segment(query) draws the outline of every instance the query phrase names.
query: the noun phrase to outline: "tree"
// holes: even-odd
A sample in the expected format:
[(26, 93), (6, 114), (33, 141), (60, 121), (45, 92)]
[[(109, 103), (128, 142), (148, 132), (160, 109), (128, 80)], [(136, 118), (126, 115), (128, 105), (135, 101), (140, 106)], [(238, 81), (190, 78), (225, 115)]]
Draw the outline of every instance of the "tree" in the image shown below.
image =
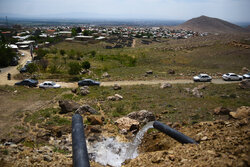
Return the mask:
[(0, 47), (0, 67), (4, 67), (9, 66), (16, 55), (16, 53), (10, 48), (8, 46), (7, 48), (5, 44), (1, 44)]
[(69, 62), (69, 68), (68, 73), (71, 75), (75, 75), (79, 74), (79, 73), (81, 70), (81, 65), (79, 63), (75, 62), (71, 62), (70, 64)]
[(31, 74), (37, 71), (38, 71), (38, 67), (35, 63), (31, 63), (27, 65), (27, 71)]
[(84, 68), (86, 70), (90, 68), (91, 66), (89, 62), (90, 61), (85, 61), (83, 62), (82, 63), (82, 68)]
[(72, 28), (71, 33), (72, 31), (72, 36), (76, 36), (77, 34), (76, 28)]
[(84, 36), (91, 36), (92, 34), (93, 33), (89, 30), (84, 30), (83, 33)]
[(77, 27), (76, 30), (77, 33), (81, 33), (82, 31), (81, 27)]

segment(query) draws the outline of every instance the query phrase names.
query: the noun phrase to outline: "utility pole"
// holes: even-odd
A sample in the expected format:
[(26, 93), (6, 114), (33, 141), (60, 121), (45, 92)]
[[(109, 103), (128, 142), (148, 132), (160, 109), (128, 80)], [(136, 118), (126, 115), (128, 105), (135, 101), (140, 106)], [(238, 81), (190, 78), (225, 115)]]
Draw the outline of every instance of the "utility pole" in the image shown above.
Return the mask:
[(33, 61), (34, 56), (33, 58), (33, 44), (30, 44), (30, 53)]
[(8, 24), (8, 19), (6, 15), (6, 27), (8, 28), (9, 27)]

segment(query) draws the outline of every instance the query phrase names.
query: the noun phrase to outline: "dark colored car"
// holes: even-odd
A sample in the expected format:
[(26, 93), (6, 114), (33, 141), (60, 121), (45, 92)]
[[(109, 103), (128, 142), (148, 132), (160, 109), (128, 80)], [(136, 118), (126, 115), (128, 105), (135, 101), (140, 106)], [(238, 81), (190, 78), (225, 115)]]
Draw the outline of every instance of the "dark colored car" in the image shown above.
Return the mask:
[(27, 67), (25, 66), (20, 69), (20, 73), (24, 73), (27, 72)]
[(15, 85), (19, 85), (33, 87), (37, 87), (38, 81), (37, 80), (29, 79), (23, 79), (25, 80), (15, 83)]
[(10, 64), (12, 66), (17, 66), (18, 64), (18, 57), (13, 57), (13, 58)]
[(78, 82), (78, 86), (92, 86), (96, 85), (99, 86), (100, 84), (100, 82), (95, 81), (91, 79), (85, 79), (83, 80), (82, 80)]

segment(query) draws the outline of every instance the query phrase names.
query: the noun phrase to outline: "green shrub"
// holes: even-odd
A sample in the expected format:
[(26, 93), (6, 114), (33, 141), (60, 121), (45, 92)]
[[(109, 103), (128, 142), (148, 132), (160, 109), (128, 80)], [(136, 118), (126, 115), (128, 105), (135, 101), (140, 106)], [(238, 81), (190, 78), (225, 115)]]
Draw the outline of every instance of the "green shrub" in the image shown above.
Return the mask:
[(89, 61), (85, 61), (83, 62), (82, 63), (82, 68), (87, 70), (88, 69), (92, 66), (90, 65)]
[(29, 63), (31, 64), (28, 64), (27, 69), (27, 71), (31, 74), (38, 71), (38, 67), (37, 64), (33, 63)]
[(66, 50), (61, 49), (60, 52), (61, 55), (64, 56), (66, 52), (64, 51)]
[(79, 74), (79, 73), (81, 70), (81, 65), (79, 63), (75, 62), (72, 62), (68, 64), (69, 68), (68, 73), (71, 75), (75, 75)]
[(74, 59), (76, 54), (75, 50), (71, 49), (72, 50), (68, 51), (68, 55), (69, 59)]
[(37, 56), (34, 58), (37, 60), (39, 60), (46, 56), (47, 53), (48, 55), (49, 51), (50, 50), (44, 49), (39, 48), (38, 50), (35, 50), (35, 52)]
[(57, 65), (54, 64), (50, 66), (49, 71), (50, 73), (54, 74), (59, 72), (59, 69)]

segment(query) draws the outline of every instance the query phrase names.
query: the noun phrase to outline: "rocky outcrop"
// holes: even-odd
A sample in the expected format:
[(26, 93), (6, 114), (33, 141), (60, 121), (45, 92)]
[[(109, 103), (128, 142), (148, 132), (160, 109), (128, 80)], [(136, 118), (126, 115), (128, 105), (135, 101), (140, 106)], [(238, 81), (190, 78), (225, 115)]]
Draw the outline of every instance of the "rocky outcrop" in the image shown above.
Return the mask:
[(153, 73), (153, 71), (151, 70), (147, 71), (146, 72), (147, 75), (152, 75)]
[(199, 91), (199, 90), (196, 86), (192, 91), (192, 95), (199, 98), (203, 97), (203, 93)]
[(111, 76), (106, 72), (105, 71), (102, 75), (103, 78), (109, 78)]
[(175, 74), (175, 70), (171, 69), (169, 71), (168, 69), (168, 74)]
[(168, 83), (162, 83), (160, 87), (161, 89), (170, 88), (172, 87), (172, 84)]
[(132, 119), (128, 117), (124, 117), (117, 119), (115, 122), (115, 123), (118, 127), (120, 130), (124, 130), (123, 129), (127, 131), (135, 131), (133, 130), (137, 131), (139, 128), (139, 122), (136, 120)]
[(129, 113), (127, 116), (132, 119), (134, 119), (140, 122), (141, 123), (146, 123), (152, 121), (156, 120), (155, 119), (155, 117), (153, 113), (149, 111), (145, 110), (141, 110), (141, 111)]
[(205, 89), (206, 89), (207, 86), (204, 84), (200, 84), (202, 85), (198, 85), (197, 88), (198, 90)]
[(117, 84), (114, 84), (113, 89), (116, 90), (121, 90), (121, 86)]
[(76, 111), (76, 113), (83, 114), (87, 113), (92, 114), (96, 114), (99, 112), (97, 111), (93, 108), (88, 105), (83, 105), (79, 107)]
[(239, 87), (242, 89), (250, 89), (250, 80), (244, 80), (246, 81), (242, 81), (239, 83)]
[(221, 115), (227, 115), (232, 111), (224, 107), (218, 107), (214, 109), (214, 114)]
[(192, 94), (194, 96), (199, 98), (203, 97), (203, 93), (199, 91), (201, 90), (199, 89), (202, 89), (201, 85), (200, 87), (198, 87), (200, 86), (196, 87), (192, 89), (188, 88), (184, 88), (185, 92), (189, 93), (187, 94)]
[(107, 100), (116, 101), (124, 99), (122, 98), (124, 97), (118, 94), (113, 95), (115, 96), (109, 96), (108, 95)]
[(90, 93), (89, 88), (88, 86), (84, 86), (80, 88), (80, 90), (79, 94), (83, 96), (85, 96), (89, 94)]
[(243, 67), (242, 70), (242, 72), (246, 73), (250, 71), (249, 70), (247, 67)]
[(228, 113), (231, 114), (229, 115), (236, 119), (240, 119), (249, 118), (250, 114), (250, 107), (248, 106), (243, 106), (239, 108), (235, 111), (237, 112), (232, 112)]
[(103, 117), (95, 115), (90, 115), (92, 116), (88, 116), (87, 119), (91, 126), (92, 125), (103, 125)]
[(65, 100), (61, 100), (59, 101), (59, 105), (61, 109), (61, 110), (60, 114), (64, 114), (67, 113), (72, 112), (78, 109), (80, 106), (78, 103), (71, 101)]

